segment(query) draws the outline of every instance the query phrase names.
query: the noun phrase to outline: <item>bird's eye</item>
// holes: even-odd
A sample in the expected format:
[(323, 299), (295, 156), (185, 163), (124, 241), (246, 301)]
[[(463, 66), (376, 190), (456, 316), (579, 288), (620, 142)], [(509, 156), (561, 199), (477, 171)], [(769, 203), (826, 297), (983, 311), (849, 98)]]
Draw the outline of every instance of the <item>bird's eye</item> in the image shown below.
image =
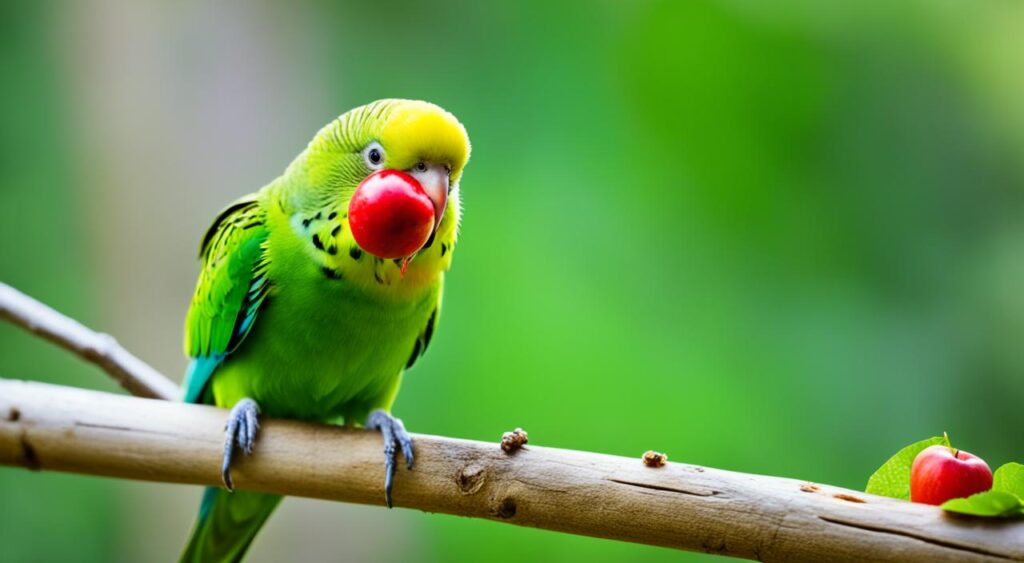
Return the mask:
[(377, 170), (383, 167), (384, 157), (385, 156), (383, 148), (379, 143), (374, 142), (366, 147), (363, 152), (363, 157), (366, 164), (371, 170)]
[(415, 168), (415, 170), (419, 172), (423, 172), (427, 171), (427, 165), (423, 162), (421, 161), (416, 164), (414, 168)]

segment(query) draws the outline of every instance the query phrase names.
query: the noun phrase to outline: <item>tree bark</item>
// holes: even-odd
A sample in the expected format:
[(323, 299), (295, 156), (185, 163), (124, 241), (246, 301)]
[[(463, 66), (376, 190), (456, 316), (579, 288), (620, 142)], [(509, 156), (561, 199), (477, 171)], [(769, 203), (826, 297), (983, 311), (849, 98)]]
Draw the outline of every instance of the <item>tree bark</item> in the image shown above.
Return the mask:
[[(1024, 561), (1024, 521), (954, 517), (935, 507), (868, 495), (860, 492), (784, 478), (753, 475), (677, 463), (651, 469), (636, 459), (528, 445), (509, 455), (497, 444), (416, 434), (414, 469), (398, 469), (394, 491), (395, 505), (584, 535), (768, 561)], [(143, 399), (29, 382), (0, 380), (0, 464), (144, 480), (219, 486), (225, 411), (211, 407)], [(232, 473), (238, 489), (378, 505), (384, 505), (382, 439), (374, 432), (283, 420), (263, 420), (254, 455), (240, 458)]]

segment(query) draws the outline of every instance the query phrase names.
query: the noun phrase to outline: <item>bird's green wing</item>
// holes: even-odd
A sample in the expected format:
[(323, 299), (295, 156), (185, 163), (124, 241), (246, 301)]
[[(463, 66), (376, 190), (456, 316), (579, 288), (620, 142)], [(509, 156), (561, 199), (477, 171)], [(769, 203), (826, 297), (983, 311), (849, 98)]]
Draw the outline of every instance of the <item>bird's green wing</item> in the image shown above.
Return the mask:
[(263, 212), (254, 194), (237, 201), (221, 212), (206, 234), (201, 244), (200, 253), (203, 265), (186, 320), (185, 335), (185, 353), (193, 359), (187, 372), (184, 385), (186, 402), (201, 402), (212, 373), (243, 340), (253, 325), (270, 286), (268, 279), (264, 248), (268, 233)]
[(415, 341), (413, 350), (406, 364), (406, 369), (411, 368), (419, 357), (425, 354), (426, 350), (430, 343), (432, 336), (437, 324), (440, 307), (440, 293), (437, 303), (430, 316), (425, 326), (420, 333)]

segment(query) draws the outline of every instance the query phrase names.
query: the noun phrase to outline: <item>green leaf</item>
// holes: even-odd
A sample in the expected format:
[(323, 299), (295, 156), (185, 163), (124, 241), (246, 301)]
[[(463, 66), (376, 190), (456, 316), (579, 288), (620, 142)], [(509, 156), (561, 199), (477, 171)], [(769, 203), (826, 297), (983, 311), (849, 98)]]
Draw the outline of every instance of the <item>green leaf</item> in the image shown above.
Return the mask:
[(912, 464), (917, 455), (927, 447), (937, 444), (951, 446), (947, 436), (934, 437), (906, 446), (894, 455), (887, 461), (869, 478), (866, 489), (866, 493), (906, 500), (910, 500), (910, 473)]
[(1012, 494), (1024, 501), (1024, 465), (1012, 462), (1004, 465), (997, 469), (993, 476), (993, 485), (992, 490), (996, 491), (1000, 491)]
[(941, 505), (942, 509), (952, 512), (977, 516), (992, 517), (1003, 517), (1024, 514), (1024, 504), (1016, 495), (1003, 491), (991, 490), (986, 492), (978, 493), (966, 498), (952, 499)]

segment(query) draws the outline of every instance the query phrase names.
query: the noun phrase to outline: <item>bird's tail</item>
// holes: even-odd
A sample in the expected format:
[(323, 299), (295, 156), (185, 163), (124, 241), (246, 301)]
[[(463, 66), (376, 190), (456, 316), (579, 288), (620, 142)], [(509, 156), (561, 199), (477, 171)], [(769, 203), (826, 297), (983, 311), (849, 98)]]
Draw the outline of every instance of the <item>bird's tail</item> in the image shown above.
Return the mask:
[(243, 491), (230, 492), (223, 489), (210, 487), (205, 490), (197, 521), (186, 548), (180, 559), (180, 563), (216, 563), (239, 562), (242, 558), (259, 530), (281, 500), (282, 496)]

